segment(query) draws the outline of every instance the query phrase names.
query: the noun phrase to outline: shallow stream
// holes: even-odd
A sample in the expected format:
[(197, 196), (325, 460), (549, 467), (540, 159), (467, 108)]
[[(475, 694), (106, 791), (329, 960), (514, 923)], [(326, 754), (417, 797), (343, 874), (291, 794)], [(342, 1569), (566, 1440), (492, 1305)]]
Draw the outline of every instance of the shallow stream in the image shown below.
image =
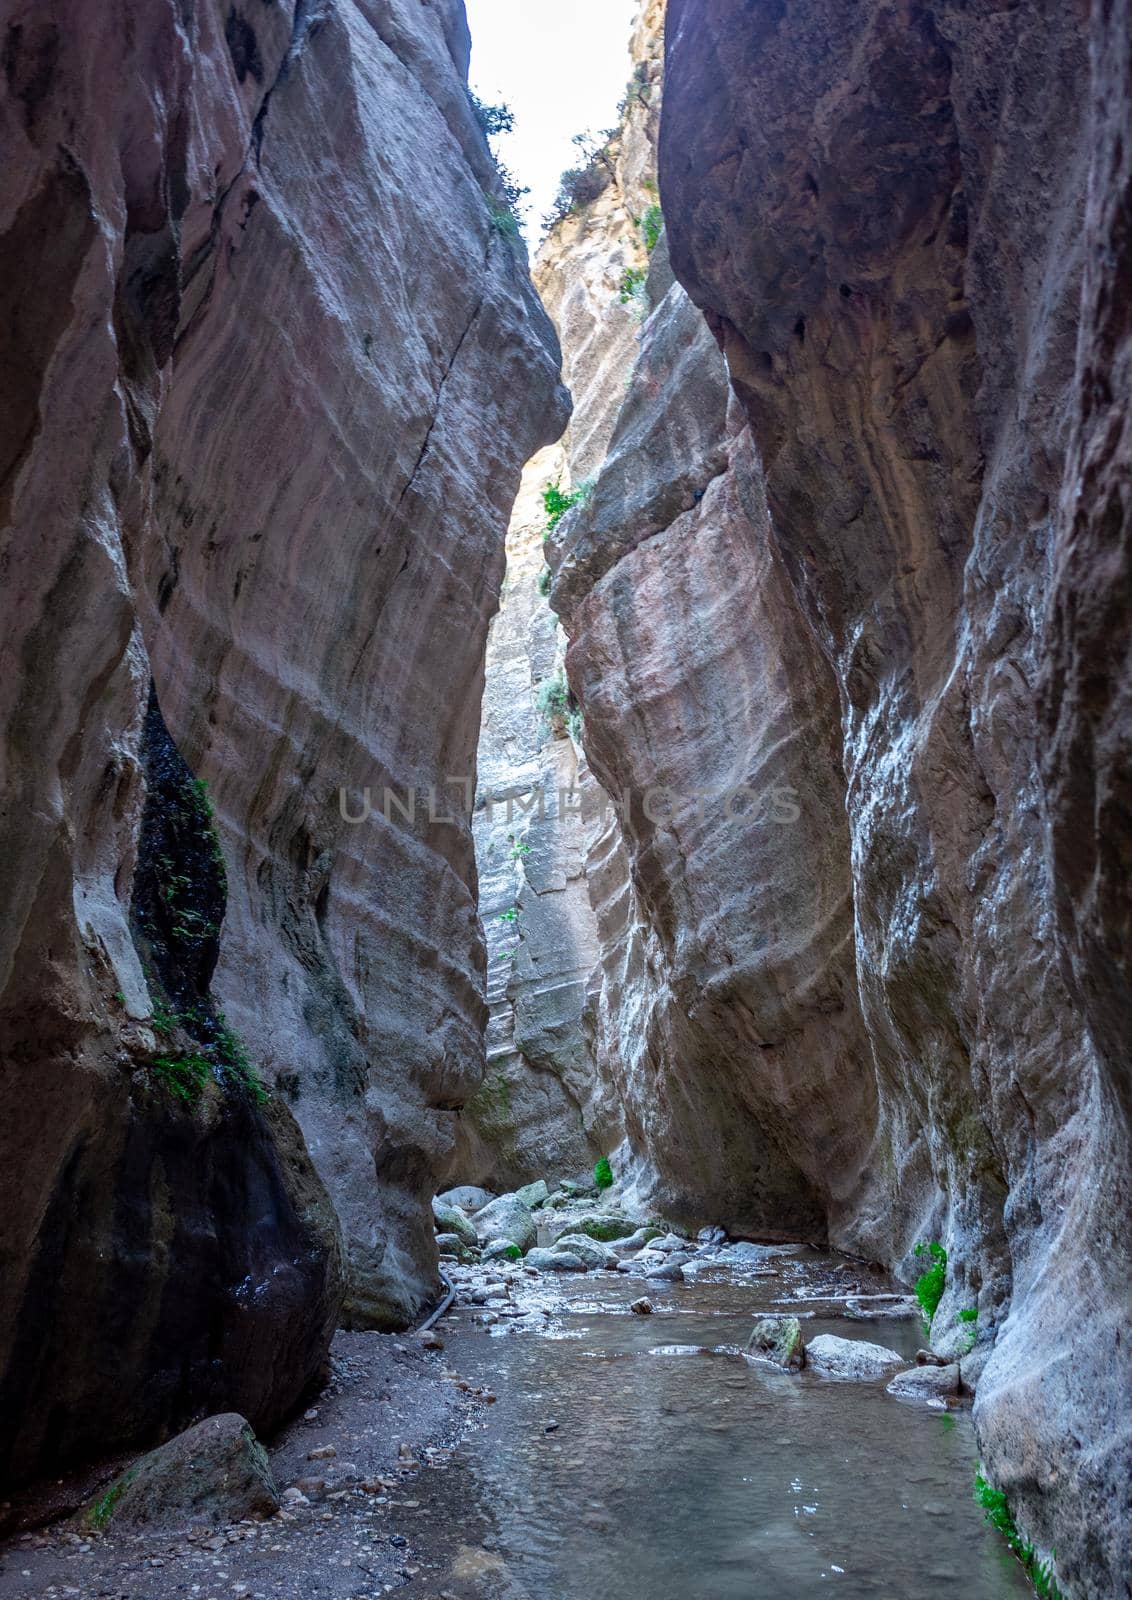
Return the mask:
[[(503, 1596), (510, 1600), (804, 1600), (836, 1593), (849, 1599), (937, 1600), (941, 1592), (986, 1600), (1031, 1593), (1018, 1567), (971, 1500), (978, 1451), (969, 1412), (934, 1410), (894, 1399), (878, 1384), (836, 1382), (748, 1362), (741, 1354), (756, 1311), (806, 1295), (795, 1264), (783, 1262), (783, 1278), (659, 1285), (612, 1274), (539, 1280), (550, 1313), (539, 1332), (506, 1320), (486, 1329), (465, 1309), (445, 1324), (448, 1360), (466, 1378), (493, 1390), (500, 1399), (458, 1451), (443, 1484), (447, 1533), (457, 1530), (458, 1555), (433, 1578), (438, 1596)], [(816, 1310), (803, 1323), (808, 1338), (824, 1331), (886, 1344), (912, 1358), (921, 1338), (915, 1321), (848, 1321)], [(656, 1309), (652, 1316), (633, 1315), (627, 1307), (646, 1287)]]

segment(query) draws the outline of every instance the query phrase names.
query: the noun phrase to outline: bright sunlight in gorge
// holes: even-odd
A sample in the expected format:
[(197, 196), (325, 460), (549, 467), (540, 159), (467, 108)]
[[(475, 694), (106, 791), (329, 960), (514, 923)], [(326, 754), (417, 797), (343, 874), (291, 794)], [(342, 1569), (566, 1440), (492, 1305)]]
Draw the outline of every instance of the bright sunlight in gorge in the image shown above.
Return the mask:
[(470, 79), (477, 96), (487, 104), (505, 103), (515, 116), (514, 131), (494, 140), (499, 156), (521, 184), (530, 189), (521, 223), (527, 238), (536, 242), (556, 196), (560, 174), (579, 161), (572, 137), (583, 132), (599, 134), (613, 124), (631, 69), (627, 48), (637, 0), (468, 0), (467, 10), (473, 43)]

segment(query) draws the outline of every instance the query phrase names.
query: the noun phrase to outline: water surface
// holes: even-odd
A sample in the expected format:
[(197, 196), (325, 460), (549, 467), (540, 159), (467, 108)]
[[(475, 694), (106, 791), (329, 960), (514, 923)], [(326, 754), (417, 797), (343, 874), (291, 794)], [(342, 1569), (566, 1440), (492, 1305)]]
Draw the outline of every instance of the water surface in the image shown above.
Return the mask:
[[(644, 1285), (610, 1274), (556, 1282), (546, 1293), (565, 1297), (544, 1333), (476, 1327), (466, 1312), (448, 1329), (448, 1355), (461, 1374), (496, 1391), (500, 1400), (460, 1449), (443, 1485), (449, 1513), (465, 1526), (459, 1556), (435, 1590), (453, 1596), (492, 1594), (512, 1600), (804, 1600), (836, 1593), (848, 1600), (937, 1600), (941, 1592), (988, 1600), (1031, 1593), (1016, 1564), (971, 1500), (977, 1450), (969, 1413), (935, 1411), (896, 1400), (879, 1386), (829, 1382), (807, 1372), (792, 1376), (715, 1349), (745, 1344), (755, 1310), (807, 1292), (785, 1262), (783, 1280), (647, 1286), (657, 1314), (639, 1318), (626, 1309)], [(808, 1336), (824, 1332), (869, 1339), (913, 1355), (921, 1336), (915, 1322), (850, 1322), (818, 1314), (803, 1322)]]

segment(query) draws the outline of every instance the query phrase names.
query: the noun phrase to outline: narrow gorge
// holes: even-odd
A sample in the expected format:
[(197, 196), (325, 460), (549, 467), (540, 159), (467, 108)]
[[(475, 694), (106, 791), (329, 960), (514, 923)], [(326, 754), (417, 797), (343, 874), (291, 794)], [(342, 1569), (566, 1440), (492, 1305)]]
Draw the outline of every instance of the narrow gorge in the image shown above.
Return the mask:
[[(638, 0), (628, 37), (587, 3), (565, 27), (629, 49), (611, 127), (580, 139), (540, 241), (524, 213), (522, 117), (479, 98), (479, 0), (6, 0), (3, 24), (0, 489), (2, 595), (0, 1029), (0, 1600), (426, 1596), (430, 1600), (770, 1600), (790, 1596), (1132, 1597), (1132, 389), (1132, 14), (1113, 0)], [(548, 65), (563, 17), (546, 9), (545, 98), (582, 93)]]

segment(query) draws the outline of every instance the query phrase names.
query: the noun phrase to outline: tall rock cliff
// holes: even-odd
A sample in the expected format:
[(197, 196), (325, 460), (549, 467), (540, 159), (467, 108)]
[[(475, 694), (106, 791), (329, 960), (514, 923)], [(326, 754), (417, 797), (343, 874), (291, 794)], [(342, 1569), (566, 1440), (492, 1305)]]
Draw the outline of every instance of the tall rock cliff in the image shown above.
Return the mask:
[[(543, 1177), (576, 1176), (617, 1145), (623, 1134), (622, 1107), (614, 1086), (595, 1060), (593, 1043), (599, 939), (588, 860), (607, 803), (581, 754), (577, 713), (567, 700), (563, 670), (564, 637), (548, 604), (544, 491), (553, 485), (563, 496), (584, 495), (605, 457), (638, 353), (651, 226), (660, 224), (654, 156), (660, 109), (663, 3), (650, 0), (640, 10), (630, 44), (629, 77), (619, 119), (537, 251), (533, 277), (562, 342), (563, 370), (575, 407), (564, 439), (529, 462), (508, 535), (508, 571), (488, 647), (475, 837), (489, 954), (487, 1068), (484, 1084), (463, 1115), (453, 1175), (463, 1181), (515, 1184)], [(619, 887), (627, 885), (620, 857)]]
[(0, 1060), (3, 1076), (0, 1472), (25, 1472), (176, 1425), (199, 1408), (243, 1410), (261, 1428), (277, 1420), (319, 1368), (343, 1292), (341, 1218), (351, 1319), (403, 1324), (436, 1284), (427, 1201), (451, 1155), (457, 1110), (481, 1074), (483, 957), (468, 818), (422, 801), (413, 824), (382, 799), (472, 776), (485, 635), (504, 567), (501, 535), (525, 459), (565, 425), (555, 335), (537, 303), (465, 85), (469, 40), (458, 0), (319, 0), (79, 5), (63, 16), (10, 0), (3, 12), (3, 368), (0, 493), (5, 614), (0, 720), (5, 918), (0, 933)]
[(947, 1290), (932, 1330), (938, 1349), (957, 1348), (959, 1309), (977, 1305), (984, 1369), (975, 1411), (986, 1463), (1069, 1595), (1110, 1596), (1127, 1583), (1132, 1442), (1112, 1403), (1132, 1379), (1124, 1322), (1130, 1261), (1127, 857), (1127, 606), (1126, 187), (1129, 38), (1113, 7), (1066, 7), (787, 0), (671, 0), (659, 178), (673, 268), (725, 354), (734, 408), (677, 288), (646, 324), (639, 366), (591, 498), (558, 531), (553, 599), (572, 638), (567, 663), (593, 769), (608, 790), (667, 788), (622, 826), (633, 910), (618, 950), (605, 938), (600, 1069), (619, 1080), (631, 1139), (674, 1204), (753, 1229), (818, 1234), (914, 1275), (913, 1243), (938, 1238), (949, 1252)]

